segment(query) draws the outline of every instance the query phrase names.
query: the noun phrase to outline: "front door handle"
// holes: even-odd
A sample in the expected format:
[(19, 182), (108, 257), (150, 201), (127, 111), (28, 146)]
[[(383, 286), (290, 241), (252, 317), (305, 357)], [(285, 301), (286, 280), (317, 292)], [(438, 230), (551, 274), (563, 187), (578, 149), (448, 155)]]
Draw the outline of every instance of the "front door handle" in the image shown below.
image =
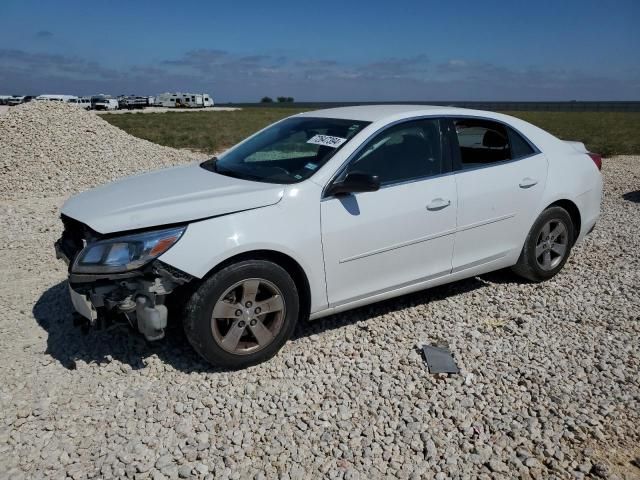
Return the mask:
[(519, 184), (520, 188), (526, 189), (535, 186), (538, 182), (537, 180), (529, 177), (525, 177)]
[(451, 201), (440, 198), (436, 198), (431, 201), (432, 202), (427, 205), (427, 210), (432, 211), (436, 211), (441, 210), (447, 207), (451, 204)]

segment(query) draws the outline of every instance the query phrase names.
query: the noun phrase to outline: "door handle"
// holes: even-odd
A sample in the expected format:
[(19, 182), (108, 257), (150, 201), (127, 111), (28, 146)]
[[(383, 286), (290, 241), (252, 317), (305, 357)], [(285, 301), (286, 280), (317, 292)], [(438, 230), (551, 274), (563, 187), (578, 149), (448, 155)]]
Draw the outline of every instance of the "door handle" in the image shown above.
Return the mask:
[(535, 186), (538, 182), (537, 180), (529, 177), (525, 177), (519, 184), (520, 188), (526, 189)]
[(427, 205), (427, 210), (432, 211), (436, 211), (441, 210), (447, 207), (451, 204), (451, 201), (440, 198), (436, 198), (431, 201), (432, 202)]

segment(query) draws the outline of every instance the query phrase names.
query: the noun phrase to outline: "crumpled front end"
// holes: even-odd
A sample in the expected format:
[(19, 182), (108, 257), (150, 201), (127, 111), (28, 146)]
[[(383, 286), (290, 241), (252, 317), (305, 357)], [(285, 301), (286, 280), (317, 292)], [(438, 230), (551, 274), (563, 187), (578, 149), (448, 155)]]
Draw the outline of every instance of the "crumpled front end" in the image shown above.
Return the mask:
[(75, 273), (73, 269), (79, 254), (89, 246), (105, 240), (106, 236), (101, 235), (82, 223), (63, 215), (62, 220), (65, 228), (61, 237), (55, 244), (56, 256), (66, 262), (69, 267), (69, 287), (72, 304), (77, 313), (85, 319), (90, 326), (99, 327), (118, 317), (123, 317), (148, 340), (163, 339), (169, 313), (165, 304), (166, 297), (179, 287), (191, 281), (193, 277), (156, 259), (134, 270), (116, 273)]

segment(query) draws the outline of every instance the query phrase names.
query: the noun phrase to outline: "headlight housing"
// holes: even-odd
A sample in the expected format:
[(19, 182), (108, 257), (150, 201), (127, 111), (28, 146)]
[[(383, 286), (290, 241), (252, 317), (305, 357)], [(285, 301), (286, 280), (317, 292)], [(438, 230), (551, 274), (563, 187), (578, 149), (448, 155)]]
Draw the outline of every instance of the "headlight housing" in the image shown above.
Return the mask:
[(164, 253), (179, 240), (186, 229), (186, 226), (172, 228), (129, 235), (102, 240), (89, 244), (77, 255), (72, 268), (73, 273), (90, 273), (94, 274), (113, 273), (122, 273), (137, 269)]

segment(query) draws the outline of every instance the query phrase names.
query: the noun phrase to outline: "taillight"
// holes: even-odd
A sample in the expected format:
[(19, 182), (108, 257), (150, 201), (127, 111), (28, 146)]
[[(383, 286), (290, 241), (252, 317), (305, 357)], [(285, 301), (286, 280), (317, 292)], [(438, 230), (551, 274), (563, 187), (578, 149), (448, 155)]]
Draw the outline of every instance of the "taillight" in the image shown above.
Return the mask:
[(599, 170), (601, 170), (602, 166), (602, 156), (598, 154), (594, 153), (588, 153), (588, 154), (591, 158)]

